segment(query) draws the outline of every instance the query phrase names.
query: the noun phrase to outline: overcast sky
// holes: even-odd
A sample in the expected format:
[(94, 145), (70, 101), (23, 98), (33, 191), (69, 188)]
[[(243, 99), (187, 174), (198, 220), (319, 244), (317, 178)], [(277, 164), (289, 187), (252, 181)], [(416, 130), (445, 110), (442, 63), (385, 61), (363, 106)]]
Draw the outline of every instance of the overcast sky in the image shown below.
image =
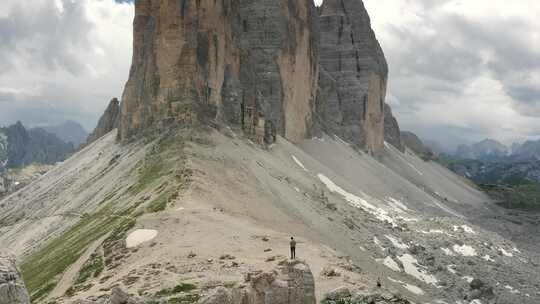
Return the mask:
[[(508, 143), (517, 140), (540, 137), (540, 17), (540, 3), (535, 0), (365, 0), (376, 33), (388, 59), (390, 70), (388, 99), (403, 129), (412, 130), (424, 138), (433, 139), (452, 144), (483, 139), (489, 137)], [(19, 119), (28, 124), (37, 125), (55, 123), (70, 119), (80, 122), (88, 129), (92, 129), (109, 100), (120, 96), (128, 74), (131, 57), (131, 26), (133, 15), (133, 4), (110, 0), (3, 0), (0, 9), (0, 126)]]

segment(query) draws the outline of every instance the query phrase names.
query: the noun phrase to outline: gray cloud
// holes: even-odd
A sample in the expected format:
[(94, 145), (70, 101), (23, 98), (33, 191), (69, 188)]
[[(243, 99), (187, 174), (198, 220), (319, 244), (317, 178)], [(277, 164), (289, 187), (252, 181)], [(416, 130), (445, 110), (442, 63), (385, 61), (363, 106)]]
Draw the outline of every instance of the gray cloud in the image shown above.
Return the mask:
[[(85, 70), (85, 63), (80, 61), (77, 52), (91, 47), (88, 35), (93, 25), (87, 18), (83, 1), (76, 1), (62, 0), (63, 12), (60, 12), (53, 1), (36, 1), (32, 5), (22, 2), (12, 6), (6, 17), (0, 18), (0, 40), (3, 42), (0, 47), (0, 64), (8, 69), (14, 66), (14, 60), (21, 60), (31, 68), (36, 69), (46, 69), (51, 70), (64, 69), (75, 75), (79, 75)], [(3, 73), (9, 73), (9, 70), (4, 69)]]

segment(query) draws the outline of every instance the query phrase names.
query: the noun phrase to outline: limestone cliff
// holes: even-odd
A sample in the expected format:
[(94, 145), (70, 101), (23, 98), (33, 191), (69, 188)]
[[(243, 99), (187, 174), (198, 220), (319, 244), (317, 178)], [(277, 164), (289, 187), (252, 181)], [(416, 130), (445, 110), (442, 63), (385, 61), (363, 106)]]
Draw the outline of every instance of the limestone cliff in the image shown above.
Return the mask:
[(139, 0), (135, 5), (133, 61), (129, 79), (123, 94), (120, 125), (120, 138), (126, 140), (134, 135), (149, 131), (206, 120), (242, 125), (248, 135), (261, 139), (271, 140), (275, 134), (279, 134), (294, 142), (300, 142), (308, 133), (315, 99), (318, 74), (316, 27), (316, 15), (313, 0), (222, 0), (179, 1), (167, 0)]
[(118, 127), (120, 111), (120, 103), (117, 98), (113, 98), (110, 102), (107, 108), (99, 120), (97, 125), (93, 132), (89, 135), (85, 144), (89, 144), (100, 138), (114, 129)]
[(384, 137), (385, 141), (392, 145), (402, 152), (406, 151), (402, 140), (400, 128), (397, 119), (393, 115), (392, 111), (389, 105), (385, 104), (384, 107)]
[(380, 152), (383, 148), (384, 140), (384, 104), (388, 71), (387, 64), (382, 50), (371, 27), (369, 16), (361, 0), (325, 0), (320, 9), (320, 30), (321, 34), (320, 59), (320, 79), (319, 84), (321, 92), (317, 101), (317, 111), (318, 121), (324, 131), (338, 136), (345, 140), (353, 143), (358, 147), (374, 153)]
[(21, 275), (17, 268), (16, 264), (14, 259), (4, 254), (0, 253), (0, 304), (29, 304), (30, 300), (24, 283)]

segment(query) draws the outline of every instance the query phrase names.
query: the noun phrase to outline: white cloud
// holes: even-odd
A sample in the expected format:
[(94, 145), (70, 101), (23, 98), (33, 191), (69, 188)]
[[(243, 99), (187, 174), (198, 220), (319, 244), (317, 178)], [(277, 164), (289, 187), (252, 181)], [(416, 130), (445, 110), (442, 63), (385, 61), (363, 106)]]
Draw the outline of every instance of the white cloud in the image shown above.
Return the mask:
[(38, 0), (27, 2), (7, 0), (0, 9), (0, 38), (7, 42), (0, 49), (0, 64), (3, 68), (0, 74), (0, 102), (2, 109), (0, 116), (0, 125), (8, 124), (18, 120), (31, 124), (47, 124), (69, 119), (77, 120), (82, 123), (89, 129), (93, 128), (98, 118), (111, 98), (120, 96), (125, 82), (128, 76), (131, 59), (133, 4), (124, 3), (120, 4), (110, 0), (84, 0), (80, 1), (62, 0)]

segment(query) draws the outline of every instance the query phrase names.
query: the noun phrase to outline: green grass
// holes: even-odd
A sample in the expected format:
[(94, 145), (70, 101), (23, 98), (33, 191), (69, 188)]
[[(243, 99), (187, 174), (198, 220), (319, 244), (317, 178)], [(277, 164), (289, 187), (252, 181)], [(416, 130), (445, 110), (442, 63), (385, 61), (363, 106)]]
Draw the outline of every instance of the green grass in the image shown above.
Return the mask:
[[(71, 265), (76, 262), (88, 247), (91, 244), (114, 229), (114, 228), (126, 220), (122, 217), (112, 216), (113, 212), (108, 205), (96, 213), (85, 217), (61, 236), (51, 241), (44, 247), (37, 251), (25, 260), (21, 266), (22, 273), (33, 302), (42, 298), (50, 292), (55, 287), (63, 272)], [(99, 268), (99, 263), (93, 266)]]
[(491, 196), (501, 206), (510, 209), (516, 209), (530, 211), (540, 211), (540, 184), (527, 182), (529, 183), (514, 185), (488, 185), (484, 184), (479, 186)]
[(172, 288), (169, 288), (163, 289), (159, 291), (154, 295), (158, 297), (167, 296), (168, 296), (176, 294), (183, 292), (190, 292), (197, 289), (197, 287), (195, 284), (187, 283), (181, 283)]
[(104, 269), (104, 265), (103, 258), (100, 254), (94, 253), (85, 263), (82, 267), (75, 281), (76, 285), (85, 283), (89, 279), (98, 277)]

